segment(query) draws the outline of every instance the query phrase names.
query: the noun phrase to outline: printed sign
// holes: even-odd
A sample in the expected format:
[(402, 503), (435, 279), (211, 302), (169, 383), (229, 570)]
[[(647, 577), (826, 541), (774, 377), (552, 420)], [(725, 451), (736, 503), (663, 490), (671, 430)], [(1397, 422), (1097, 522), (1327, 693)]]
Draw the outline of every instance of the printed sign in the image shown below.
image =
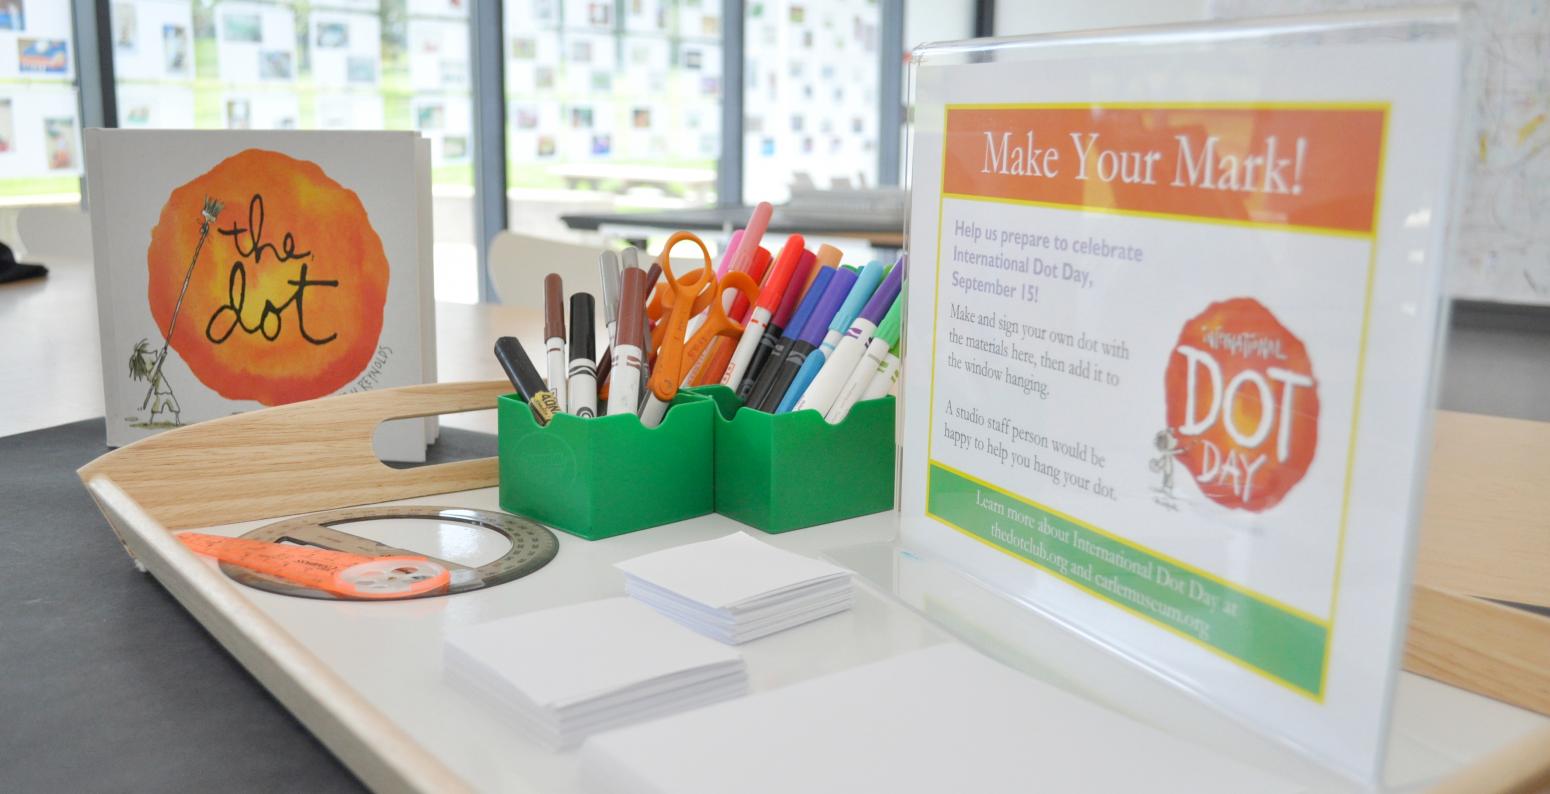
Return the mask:
[(1145, 39), (1124, 43), (1124, 57), (1064, 58), (1058, 46), (1000, 53), (993, 63), (919, 65), (910, 253), (917, 278), (909, 296), (902, 540), (964, 568), (1353, 775), (1370, 778), (1378, 771), (1399, 646), (1432, 377), (1458, 62), (1451, 38), (1419, 39), (1405, 45), (1283, 41), (1272, 47), (1249, 36), (1202, 52), (1143, 54)]

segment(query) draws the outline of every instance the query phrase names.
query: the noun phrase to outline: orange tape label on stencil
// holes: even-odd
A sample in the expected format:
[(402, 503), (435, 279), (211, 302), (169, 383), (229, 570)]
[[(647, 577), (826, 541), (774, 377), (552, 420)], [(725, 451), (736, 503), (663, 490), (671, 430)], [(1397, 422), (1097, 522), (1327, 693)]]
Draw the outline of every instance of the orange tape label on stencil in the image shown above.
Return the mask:
[(177, 536), (182, 543), (197, 553), (294, 583), (348, 598), (400, 598), (436, 592), (450, 586), (450, 572), (442, 565), (421, 557), (407, 556), (376, 557), (330, 550), (188, 532)]

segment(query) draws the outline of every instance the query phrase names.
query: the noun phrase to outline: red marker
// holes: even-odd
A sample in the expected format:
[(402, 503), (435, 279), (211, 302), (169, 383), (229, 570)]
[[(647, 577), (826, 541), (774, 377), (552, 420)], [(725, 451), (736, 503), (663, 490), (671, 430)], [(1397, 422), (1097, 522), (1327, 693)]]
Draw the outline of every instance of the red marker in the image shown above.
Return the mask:
[(794, 234), (789, 237), (771, 274), (761, 289), (758, 302), (746, 324), (741, 337), (720, 382), (735, 392), (741, 384), (753, 356), (774, 312), (780, 304), (796, 270), (803, 258), (805, 241), (801, 235)]

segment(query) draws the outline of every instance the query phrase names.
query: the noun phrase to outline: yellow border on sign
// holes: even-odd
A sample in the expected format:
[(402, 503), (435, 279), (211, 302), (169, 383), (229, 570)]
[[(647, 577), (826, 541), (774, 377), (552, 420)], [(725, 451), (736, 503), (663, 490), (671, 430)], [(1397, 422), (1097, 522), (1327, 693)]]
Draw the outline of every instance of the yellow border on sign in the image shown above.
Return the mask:
[[(1186, 103), (1004, 103), (944, 105), (937, 225), (935, 284), (940, 285), (941, 262), (942, 210), (946, 198), (1043, 207), (1056, 210), (1147, 217), (1215, 225), (1271, 228), (1292, 233), (1367, 239), (1370, 245), (1363, 304), (1350, 433), (1342, 491), (1337, 546), (1328, 616), (1322, 620), (1241, 585), (1178, 561), (1163, 554), (934, 460), (932, 452), (936, 421), (935, 386), (940, 289), (934, 289), (932, 323), (933, 331), (929, 392), (930, 425), (927, 440), (927, 483), (934, 464), (1000, 493), (1033, 504), (1130, 547), (1158, 557), (1218, 583), (1252, 595), (1329, 629), (1320, 681), (1326, 682), (1330, 659), (1346, 541), (1370, 323), (1378, 241), (1377, 232), (1386, 175), (1387, 140), (1391, 103), (1357, 102), (1190, 102)], [(1383, 112), (1371, 232), (1363, 233), (1259, 222), (1243, 222), (1170, 214), (944, 193), (945, 183), (947, 140), (945, 132), (948, 114), (955, 109), (1024, 109), (1041, 110), (1094, 108), (1117, 109), (1156, 109), (1375, 110)], [(1288, 690), (1323, 704), (1326, 685), (1316, 697), (1201, 641), (1141, 615), (1145, 619)], [(993, 544), (930, 512), (928, 503), (927, 515), (955, 530), (1006, 555), (1027, 561), (1020, 554)], [(1095, 593), (1102, 600), (1129, 611), (1127, 607)]]

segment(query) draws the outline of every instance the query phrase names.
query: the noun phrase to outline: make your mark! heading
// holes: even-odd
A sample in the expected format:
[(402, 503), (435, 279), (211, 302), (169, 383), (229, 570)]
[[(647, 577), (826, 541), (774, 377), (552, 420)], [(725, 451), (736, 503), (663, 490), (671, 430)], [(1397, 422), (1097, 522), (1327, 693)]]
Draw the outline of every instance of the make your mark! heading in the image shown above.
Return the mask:
[(1018, 135), (1011, 131), (983, 131), (984, 155), (980, 173), (1053, 179), (1064, 177), (1080, 181), (1092, 179), (1110, 183), (1157, 185), (1164, 179), (1169, 187), (1292, 195), (1301, 195), (1308, 145), (1306, 137), (1297, 137), (1289, 146), (1275, 135), (1264, 136), (1253, 153), (1242, 156), (1223, 152), (1219, 136), (1174, 135), (1171, 150), (1110, 148), (1099, 132), (1070, 132), (1067, 144), (1040, 146), (1033, 129)]

